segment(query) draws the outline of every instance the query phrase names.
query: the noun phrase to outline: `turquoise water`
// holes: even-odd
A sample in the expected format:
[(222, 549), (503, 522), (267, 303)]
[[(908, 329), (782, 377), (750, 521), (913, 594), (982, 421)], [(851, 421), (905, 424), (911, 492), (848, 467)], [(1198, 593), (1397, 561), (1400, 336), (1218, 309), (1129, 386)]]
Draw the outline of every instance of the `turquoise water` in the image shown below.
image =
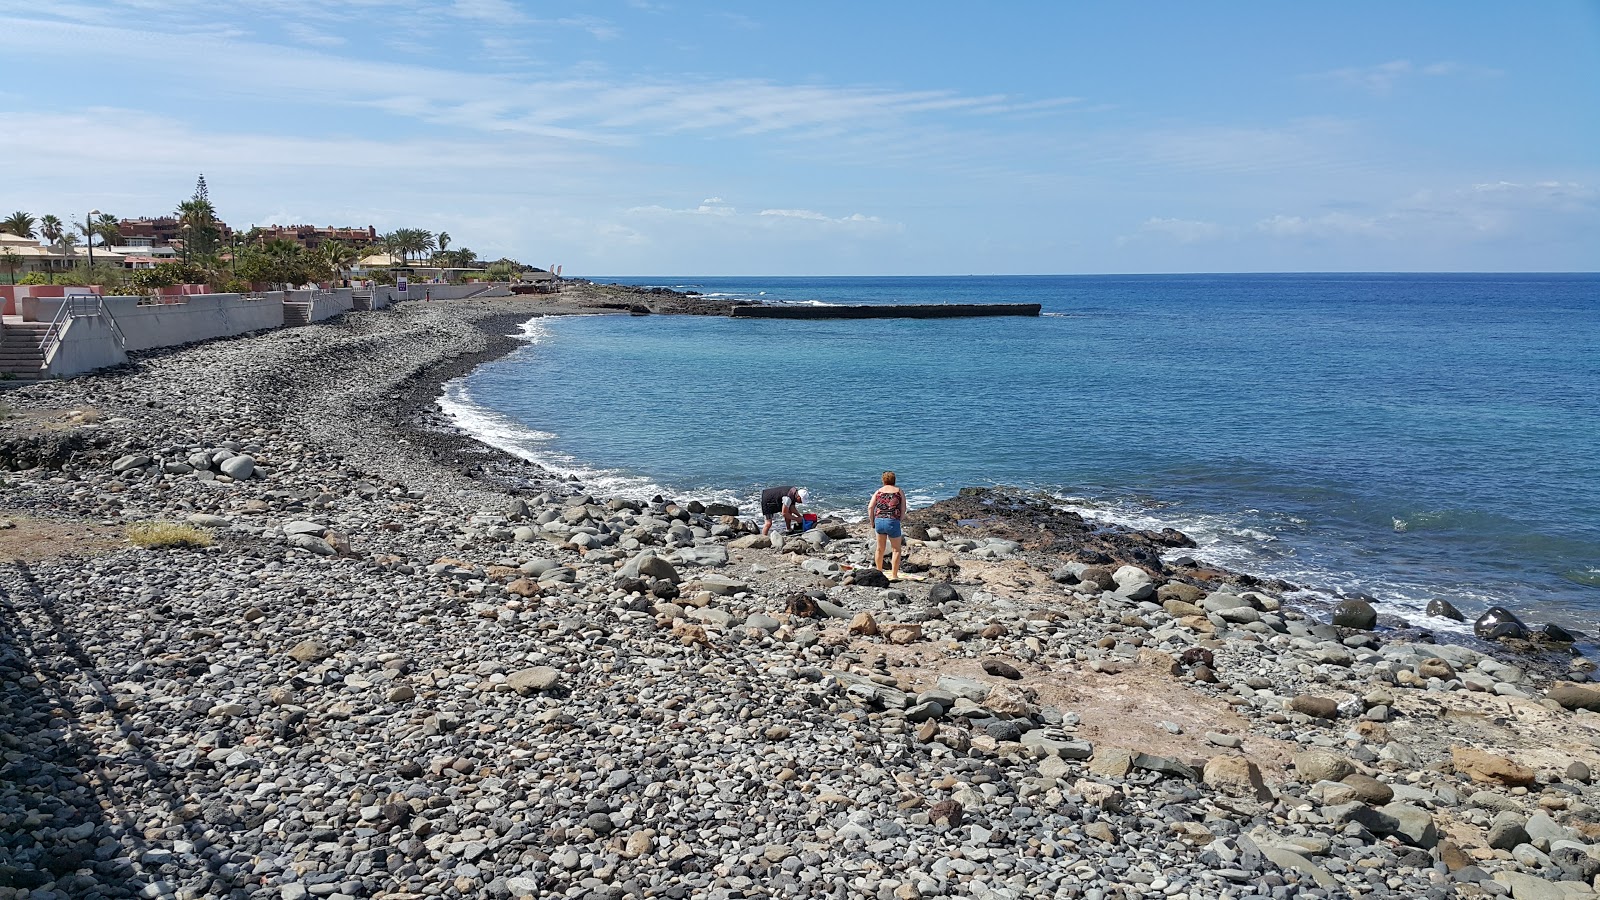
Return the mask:
[(1365, 590), (1399, 613), (1444, 597), (1470, 613), (1496, 603), (1586, 630), (1600, 620), (1600, 275), (1211, 275), (922, 278), (625, 279), (782, 303), (1041, 302), (1043, 318), (821, 322), (611, 316), (535, 320), (526, 348), (449, 386), (445, 403), (463, 424), (503, 447), (620, 490), (750, 500), (766, 484), (793, 483), (811, 486), (820, 507), (851, 513), (864, 505), (882, 469), (893, 468), (915, 501), (930, 502), (968, 485), (1007, 484), (1053, 492), (1068, 505), (1131, 524), (1179, 526), (1201, 542), (1201, 559), (1281, 577), (1320, 591)]

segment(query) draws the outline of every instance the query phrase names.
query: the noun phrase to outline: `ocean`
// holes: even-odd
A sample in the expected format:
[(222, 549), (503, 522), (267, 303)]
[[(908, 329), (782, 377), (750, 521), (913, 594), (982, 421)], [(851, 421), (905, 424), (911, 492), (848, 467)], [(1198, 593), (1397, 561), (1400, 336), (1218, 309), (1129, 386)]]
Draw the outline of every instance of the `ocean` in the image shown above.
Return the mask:
[(694, 317), (593, 316), (537, 319), (525, 326), (526, 347), (447, 385), (442, 404), (461, 425), (490, 443), (615, 492), (737, 500), (751, 512), (761, 487), (787, 483), (809, 486), (820, 509), (858, 517), (884, 469), (893, 469), (915, 503), (929, 503), (971, 485), (1008, 485), (1048, 493), (1085, 514), (1140, 527), (1176, 526), (1198, 541), (1197, 559), (1294, 582), (1315, 595), (1366, 592), (1386, 611), (1418, 618), (1430, 599), (1446, 599), (1472, 616), (1495, 604), (1592, 635), (1600, 621), (1600, 274), (1294, 274), (1290, 275), (594, 279), (790, 303), (1039, 302), (1043, 317), (954, 320), (781, 321)]

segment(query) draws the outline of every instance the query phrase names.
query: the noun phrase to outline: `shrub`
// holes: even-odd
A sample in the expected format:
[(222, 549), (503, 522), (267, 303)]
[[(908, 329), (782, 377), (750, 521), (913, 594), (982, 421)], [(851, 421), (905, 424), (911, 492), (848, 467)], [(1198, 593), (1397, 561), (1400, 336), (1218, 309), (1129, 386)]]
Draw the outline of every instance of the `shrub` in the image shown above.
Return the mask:
[(20, 285), (44, 285), (53, 283), (48, 274), (39, 272), (34, 272), (25, 275), (16, 282)]
[(168, 522), (144, 522), (130, 525), (126, 531), (127, 538), (137, 546), (149, 549), (157, 549), (177, 547), (209, 547), (215, 542), (210, 532), (191, 525)]

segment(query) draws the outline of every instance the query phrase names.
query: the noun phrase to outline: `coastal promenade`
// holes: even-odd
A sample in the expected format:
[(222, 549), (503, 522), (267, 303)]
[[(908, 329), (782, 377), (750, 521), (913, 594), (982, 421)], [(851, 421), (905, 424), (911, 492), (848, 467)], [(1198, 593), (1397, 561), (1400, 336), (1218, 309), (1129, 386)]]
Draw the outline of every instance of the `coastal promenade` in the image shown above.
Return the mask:
[[(0, 896), (241, 898), (602, 897), (1098, 897), (1588, 897), (1600, 866), (1592, 771), (1600, 762), (1600, 696), (1563, 654), (1435, 644), (1417, 627), (1338, 627), (1285, 599), (1289, 587), (1182, 559), (1182, 534), (1132, 531), (1041, 511), (1009, 491), (965, 495), (917, 512), (908, 523), (910, 580), (891, 584), (874, 572), (863, 526), (835, 521), (774, 546), (739, 511), (685, 497), (609, 497), (477, 443), (444, 420), (435, 403), (442, 383), (516, 347), (515, 326), (533, 315), (628, 310), (630, 292), (576, 284), (557, 296), (418, 303), (234, 339), (135, 354), (125, 370), (0, 391)], [(138, 548), (123, 537), (128, 524), (188, 523), (211, 537), (209, 547)]]

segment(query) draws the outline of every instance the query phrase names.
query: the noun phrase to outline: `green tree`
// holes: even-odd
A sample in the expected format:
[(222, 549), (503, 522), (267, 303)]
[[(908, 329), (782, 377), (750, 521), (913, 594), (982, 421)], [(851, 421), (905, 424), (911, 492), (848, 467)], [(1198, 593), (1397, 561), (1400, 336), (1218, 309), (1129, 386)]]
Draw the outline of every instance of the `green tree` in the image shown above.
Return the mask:
[[(437, 241), (438, 255), (442, 256), (447, 253), (447, 249), (452, 239), (448, 232), (441, 231), (437, 237)], [(450, 264), (447, 261), (446, 265)]]
[(7, 232), (25, 238), (32, 238), (36, 237), (34, 229), (35, 219), (31, 214), (20, 210), (0, 221), (0, 232)]
[(8, 272), (8, 279), (11, 284), (16, 284), (16, 270), (22, 266), (24, 261), (22, 257), (12, 249), (8, 248), (0, 255), (0, 264), (4, 265)]
[(336, 278), (343, 280), (346, 271), (360, 260), (362, 254), (356, 248), (341, 241), (330, 241), (325, 243), (320, 247), (318, 252), (322, 259), (333, 272)]
[(325, 278), (332, 269), (326, 261), (294, 242), (280, 239), (243, 252), (238, 264), (239, 274), (250, 281), (284, 287), (290, 287)]
[(95, 220), (94, 229), (101, 239), (102, 246), (108, 246), (121, 243), (122, 237), (119, 218), (109, 213), (103, 213)]
[(191, 260), (215, 256), (221, 247), (221, 230), (214, 207), (209, 199), (208, 189), (203, 174), (198, 178), (194, 194), (190, 199), (179, 203), (176, 213), (184, 233), (185, 256)]
[(53, 246), (58, 245), (65, 229), (61, 220), (53, 214), (46, 214), (39, 219), (39, 233), (43, 239)]
[(402, 247), (402, 238), (398, 230), (380, 235), (374, 246), (384, 254), (400, 259), (404, 265), (404, 251)]

